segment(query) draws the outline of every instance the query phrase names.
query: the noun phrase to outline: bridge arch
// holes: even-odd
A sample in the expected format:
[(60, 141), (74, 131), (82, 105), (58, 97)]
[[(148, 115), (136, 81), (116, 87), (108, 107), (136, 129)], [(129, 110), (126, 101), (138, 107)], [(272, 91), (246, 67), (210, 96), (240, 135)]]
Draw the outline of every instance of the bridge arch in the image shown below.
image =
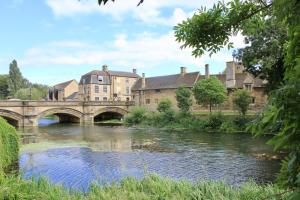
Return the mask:
[(117, 107), (105, 107), (100, 109), (94, 113), (94, 122), (106, 120), (115, 119), (121, 120), (129, 111), (125, 109)]
[(46, 110), (42, 112), (37, 115), (37, 120), (41, 119), (42, 118), (50, 115), (54, 115), (58, 117), (60, 122), (66, 123), (81, 123), (83, 119), (83, 113), (77, 110), (70, 108), (52, 108), (47, 110)]
[(8, 110), (0, 109), (0, 116), (4, 118), (8, 123), (16, 127), (20, 127), (22, 126), (22, 122), (23, 118), (21, 114)]

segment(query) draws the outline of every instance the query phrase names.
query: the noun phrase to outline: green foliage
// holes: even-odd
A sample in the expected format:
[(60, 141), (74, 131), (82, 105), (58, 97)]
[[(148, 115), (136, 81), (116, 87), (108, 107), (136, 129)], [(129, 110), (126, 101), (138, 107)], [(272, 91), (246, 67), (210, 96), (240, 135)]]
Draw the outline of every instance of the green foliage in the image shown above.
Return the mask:
[(5, 99), (6, 99), (6, 98), (9, 94), (9, 89), (8, 82), (9, 76), (7, 75), (0, 75), (0, 100)]
[(130, 113), (126, 116), (125, 117), (125, 124), (129, 126), (132, 125), (136, 125), (141, 123), (147, 118), (146, 114), (147, 116), (147, 110), (145, 108), (141, 107), (136, 107), (132, 109)]
[(183, 43), (182, 48), (193, 48), (192, 55), (196, 57), (203, 55), (206, 51), (210, 53), (210, 55), (217, 52), (226, 45), (228, 48), (232, 48), (232, 43), (229, 42), (229, 37), (233, 34), (237, 33), (241, 28), (245, 20), (250, 18), (261, 11), (270, 7), (270, 5), (266, 5), (258, 1), (243, 1), (235, 0), (226, 4), (221, 1), (214, 5), (212, 9), (206, 10), (206, 8), (200, 8), (199, 13), (194, 14), (192, 18), (186, 20), (174, 27), (176, 40), (181, 43)]
[(22, 75), (18, 67), (17, 62), (16, 60), (13, 60), (9, 67), (9, 78), (8, 83), (10, 91), (11, 94), (13, 95), (20, 89), (24, 87), (24, 80)]
[(191, 105), (192, 107), (192, 93), (190, 89), (184, 86), (180, 86), (176, 91), (176, 95), (177, 105), (179, 109), (180, 109), (182, 113), (188, 113), (190, 110)]
[(226, 90), (225, 86), (215, 77), (213, 76), (209, 78), (206, 78), (196, 83), (193, 88), (193, 93), (196, 100), (197, 104), (208, 105), (209, 105), (210, 111), (211, 113), (211, 109), (214, 104), (219, 104), (223, 103), (226, 99), (227, 98), (226, 94)]
[(225, 120), (224, 116), (219, 112), (220, 113), (210, 115), (205, 125), (205, 128), (208, 130), (219, 130), (221, 126)]
[(48, 91), (48, 87), (46, 86), (35, 86), (37, 87), (30, 88), (26, 88), (20, 89), (15, 93), (14, 97), (18, 99), (25, 100), (41, 100), (46, 96)]
[(0, 179), (2, 175), (3, 176), (5, 171), (7, 171), (9, 167), (15, 163), (18, 159), (19, 146), (18, 143), (18, 136), (16, 131), (15, 128), (8, 124), (4, 119), (0, 117)]
[[(256, 76), (264, 80), (267, 80), (266, 87), (266, 93), (278, 88), (282, 83), (283, 85), (284, 71), (285, 73), (284, 62), (285, 55), (284, 50), (284, 45), (287, 40), (287, 27), (281, 23), (278, 23), (275, 16), (270, 16), (270, 12), (266, 12), (265, 14), (248, 21), (243, 29), (243, 34), (247, 36), (245, 39), (249, 45), (249, 42), (251, 45), (237, 51), (234, 55), (238, 60), (242, 61), (247, 71)], [(266, 14), (269, 17), (265, 17)]]
[[(175, 181), (171, 179), (159, 177), (158, 175), (149, 175), (140, 180), (133, 178), (127, 178), (122, 180), (119, 184), (115, 184), (103, 186), (99, 186), (95, 184), (91, 185), (89, 192), (84, 193), (73, 191), (69, 191), (60, 186), (56, 186), (49, 183), (46, 179), (32, 180), (25, 181), (20, 178), (8, 178), (0, 180), (0, 199), (31, 200), (68, 200), (86, 200), (99, 199), (108, 200), (112, 199), (133, 200), (162, 200), (181, 199), (185, 200), (190, 199), (211, 199), (236, 200), (280, 199), (284, 200), (289, 198), (290, 192), (285, 193), (285, 191), (274, 185), (268, 185), (260, 186), (252, 182), (245, 183), (239, 187), (233, 187), (221, 182), (207, 181), (200, 181), (194, 184), (186, 181)], [(284, 193), (280, 196), (278, 196), (279, 193)]]
[(172, 104), (172, 102), (168, 99), (164, 99), (162, 100), (158, 103), (157, 110), (160, 112), (165, 113), (170, 110), (171, 110)]
[(252, 99), (249, 92), (245, 90), (238, 90), (234, 92), (233, 102), (235, 106), (241, 115), (245, 116), (246, 114)]

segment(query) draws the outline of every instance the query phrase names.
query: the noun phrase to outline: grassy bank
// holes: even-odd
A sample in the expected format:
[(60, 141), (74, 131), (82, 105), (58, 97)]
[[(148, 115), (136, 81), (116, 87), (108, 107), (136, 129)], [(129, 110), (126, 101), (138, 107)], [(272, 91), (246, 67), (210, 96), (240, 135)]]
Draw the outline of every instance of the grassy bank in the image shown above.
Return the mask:
[(3, 176), (5, 171), (7, 171), (14, 165), (18, 158), (19, 148), (19, 142), (18, 144), (19, 139), (16, 131), (14, 127), (10, 126), (4, 119), (0, 117), (0, 176)]
[(228, 114), (228, 113), (219, 112), (211, 114), (207, 112), (205, 113), (184, 113), (176, 112), (172, 110), (167, 110), (164, 112), (150, 112), (144, 108), (140, 107), (133, 109), (130, 114), (125, 117), (125, 126), (132, 126), (144, 128), (150, 127), (157, 128), (162, 128), (180, 131), (181, 130), (189, 130), (196, 131), (234, 133), (242, 132), (246, 132), (246, 128), (247, 124), (251, 122), (254, 117), (253, 113), (252, 115), (241, 116), (233, 113)]
[(73, 191), (69, 191), (59, 186), (55, 186), (48, 183), (45, 179), (41, 179), (38, 181), (27, 181), (17, 178), (7, 178), (1, 180), (0, 197), (2, 199), (26, 199), (30, 200), (37, 199), (49, 200), (74, 199), (84, 199), (88, 200), (93, 199), (103, 199), (108, 200), (112, 199), (129, 200), (141, 200), (145, 199), (149, 200), (174, 199), (208, 199), (217, 200), (221, 199), (226, 200), (247, 200), (276, 199), (287, 199), (288, 193), (279, 196), (275, 195), (284, 192), (274, 185), (260, 186), (254, 183), (248, 183), (243, 185), (239, 188), (234, 188), (220, 182), (201, 182), (194, 184), (184, 181), (174, 181), (170, 179), (164, 178), (155, 175), (151, 175), (141, 180), (138, 180), (131, 178), (124, 179), (120, 184), (113, 184), (109, 186), (105, 186), (101, 187), (96, 185), (91, 186), (90, 191), (85, 194)]

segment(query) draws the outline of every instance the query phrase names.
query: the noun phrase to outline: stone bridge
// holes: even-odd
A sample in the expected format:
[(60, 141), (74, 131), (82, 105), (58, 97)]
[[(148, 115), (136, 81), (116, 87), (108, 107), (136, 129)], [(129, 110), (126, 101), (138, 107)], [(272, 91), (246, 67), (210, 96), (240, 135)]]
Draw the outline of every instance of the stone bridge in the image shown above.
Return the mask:
[(0, 116), (4, 118), (11, 124), (18, 127), (38, 126), (38, 120), (46, 116), (53, 115), (57, 116), (61, 122), (75, 122), (83, 124), (93, 124), (97, 120), (108, 119), (113, 118), (117, 118), (121, 119), (124, 115), (128, 113), (130, 107), (134, 106), (134, 101), (105, 101), (93, 102), (71, 101), (70, 102), (64, 101), (63, 102), (57, 101), (0, 101)]

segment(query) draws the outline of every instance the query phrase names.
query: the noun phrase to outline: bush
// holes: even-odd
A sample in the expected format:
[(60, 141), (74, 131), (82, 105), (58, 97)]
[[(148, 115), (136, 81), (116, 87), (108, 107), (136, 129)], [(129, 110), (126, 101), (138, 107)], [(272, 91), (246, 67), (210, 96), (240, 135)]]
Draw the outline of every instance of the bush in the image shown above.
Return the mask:
[(5, 174), (3, 173), (10, 169), (9, 168), (18, 160), (19, 145), (18, 140), (18, 136), (15, 128), (8, 124), (4, 119), (0, 117), (0, 176)]
[(234, 92), (233, 102), (234, 104), (237, 109), (242, 116), (245, 116), (250, 104), (252, 100), (249, 92), (245, 90), (238, 90)]
[(232, 133), (236, 131), (237, 131), (237, 129), (234, 123), (235, 122), (229, 121), (225, 121), (225, 123), (224, 121), (220, 127), (220, 131), (226, 133)]
[(212, 130), (218, 130), (221, 126), (224, 121), (225, 121), (224, 116), (220, 113), (216, 113), (218, 114), (214, 114), (210, 115), (205, 126), (207, 128), (205, 129)]
[(164, 99), (160, 101), (157, 107), (157, 110), (160, 112), (164, 112), (162, 113), (166, 112), (171, 109), (172, 105), (172, 102), (168, 99)]
[(142, 123), (147, 117), (147, 110), (145, 108), (141, 107), (136, 107), (132, 109), (130, 114), (128, 114), (125, 118), (125, 124), (130, 126), (131, 125), (136, 125)]

